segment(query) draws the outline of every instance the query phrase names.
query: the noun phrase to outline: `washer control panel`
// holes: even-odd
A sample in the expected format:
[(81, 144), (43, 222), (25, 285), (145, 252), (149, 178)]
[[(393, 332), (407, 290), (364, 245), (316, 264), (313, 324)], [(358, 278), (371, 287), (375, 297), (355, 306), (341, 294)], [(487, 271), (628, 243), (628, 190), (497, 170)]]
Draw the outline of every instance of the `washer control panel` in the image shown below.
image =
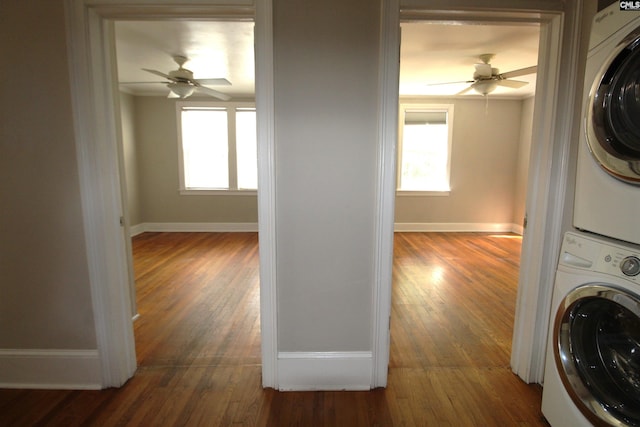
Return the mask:
[(560, 265), (601, 273), (623, 278), (640, 284), (640, 247), (631, 245), (627, 246), (611, 243), (591, 237), (571, 232), (567, 232), (564, 237), (559, 261)]

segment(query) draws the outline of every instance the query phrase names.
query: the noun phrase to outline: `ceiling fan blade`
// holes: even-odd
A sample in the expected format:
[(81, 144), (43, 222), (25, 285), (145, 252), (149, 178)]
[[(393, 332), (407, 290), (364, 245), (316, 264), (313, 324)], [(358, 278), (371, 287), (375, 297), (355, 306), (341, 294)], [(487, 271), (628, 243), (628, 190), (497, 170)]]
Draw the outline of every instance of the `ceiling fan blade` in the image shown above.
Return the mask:
[(474, 87), (470, 86), (461, 91), (455, 94), (456, 95), (462, 95), (472, 90), (473, 88)]
[(147, 69), (143, 68), (142, 70), (143, 70), (150, 73), (155, 75), (160, 76), (173, 81), (174, 79), (168, 75), (156, 70)]
[(120, 85), (138, 85), (157, 84), (165, 84), (165, 85), (170, 82), (162, 81), (149, 81), (141, 82), (143, 81), (140, 81), (136, 82), (119, 82)]
[(177, 94), (170, 90), (168, 96), (166, 97), (170, 99), (173, 98), (181, 98)]
[(207, 87), (198, 85), (196, 89), (201, 92), (208, 95), (215, 97), (222, 100), (227, 101), (231, 99), (231, 97), (230, 96), (212, 89)]
[(465, 84), (470, 84), (474, 82), (473, 80), (469, 80), (465, 81), (458, 81), (450, 82), (438, 83), (426, 84), (426, 86), (436, 86), (445, 85), (460, 84), (467, 83)]
[(529, 67), (528, 67), (500, 74), (500, 77), (505, 79), (510, 78), (517, 77), (530, 74), (533, 74), (537, 72), (537, 66), (531, 66)]
[(207, 79), (195, 79), (194, 81), (201, 85), (222, 86), (230, 86), (231, 82), (228, 80), (224, 78), (209, 78)]
[(528, 82), (515, 80), (496, 80), (496, 83), (501, 86), (512, 88), (516, 89), (524, 86), (528, 84)]

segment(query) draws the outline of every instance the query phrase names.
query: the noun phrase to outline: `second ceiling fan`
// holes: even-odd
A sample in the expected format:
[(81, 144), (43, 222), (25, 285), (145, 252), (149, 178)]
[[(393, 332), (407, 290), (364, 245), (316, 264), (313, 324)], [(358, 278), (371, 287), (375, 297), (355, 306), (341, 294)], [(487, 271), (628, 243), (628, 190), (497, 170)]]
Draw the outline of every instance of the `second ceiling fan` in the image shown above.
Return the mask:
[(493, 67), (490, 63), (495, 54), (483, 54), (478, 56), (481, 62), (474, 65), (475, 69), (473, 76), (473, 80), (458, 82), (441, 83), (441, 84), (466, 83), (470, 85), (455, 95), (461, 95), (473, 90), (485, 96), (494, 91), (499, 86), (507, 87), (516, 89), (524, 86), (528, 84), (526, 81), (512, 80), (512, 78), (537, 73), (537, 66), (532, 66), (503, 73), (500, 73), (498, 69)]

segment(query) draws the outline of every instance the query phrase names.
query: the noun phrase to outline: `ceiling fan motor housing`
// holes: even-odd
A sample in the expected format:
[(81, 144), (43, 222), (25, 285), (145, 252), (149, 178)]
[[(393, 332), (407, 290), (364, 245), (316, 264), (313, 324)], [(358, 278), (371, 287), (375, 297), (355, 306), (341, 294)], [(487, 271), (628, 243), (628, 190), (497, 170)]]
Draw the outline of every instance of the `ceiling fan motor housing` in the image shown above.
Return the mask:
[(187, 69), (183, 68), (179, 68), (178, 70), (171, 71), (169, 72), (169, 76), (174, 79), (185, 83), (190, 83), (193, 79), (193, 72)]

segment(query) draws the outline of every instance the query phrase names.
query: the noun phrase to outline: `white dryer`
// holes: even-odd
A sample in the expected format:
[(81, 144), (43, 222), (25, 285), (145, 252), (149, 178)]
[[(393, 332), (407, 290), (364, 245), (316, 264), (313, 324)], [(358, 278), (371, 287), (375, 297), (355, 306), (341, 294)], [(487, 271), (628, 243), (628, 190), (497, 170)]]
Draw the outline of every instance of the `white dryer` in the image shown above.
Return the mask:
[(552, 312), (547, 349), (542, 401), (542, 412), (552, 427), (580, 427), (592, 425), (640, 426), (640, 246), (625, 246), (589, 236), (570, 232), (565, 234), (558, 267), (552, 303)]
[(618, 1), (597, 14), (594, 18), (586, 67), (583, 102), (583, 128), (580, 133), (574, 213), (574, 226), (579, 229), (633, 243), (640, 244), (640, 11), (621, 10)]

